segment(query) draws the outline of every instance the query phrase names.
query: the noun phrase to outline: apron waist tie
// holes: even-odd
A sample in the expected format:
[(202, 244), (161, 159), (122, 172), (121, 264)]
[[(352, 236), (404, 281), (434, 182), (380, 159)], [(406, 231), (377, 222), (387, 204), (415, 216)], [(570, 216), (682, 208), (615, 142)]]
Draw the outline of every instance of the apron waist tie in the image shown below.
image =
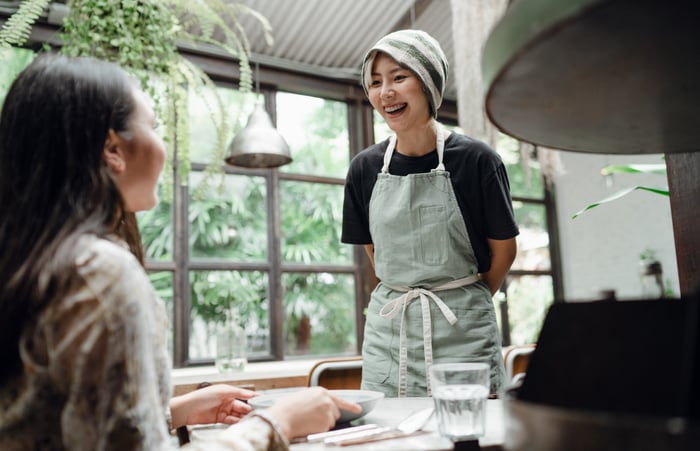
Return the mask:
[(452, 281), (431, 289), (404, 287), (395, 287), (385, 284), (385, 286), (395, 291), (405, 292), (383, 306), (379, 313), (382, 318), (393, 319), (401, 309), (399, 356), (399, 381), (398, 398), (406, 397), (407, 385), (407, 337), (405, 327), (405, 314), (407, 305), (415, 299), (420, 297), (423, 323), (423, 334), (425, 361), (425, 369), (427, 389), (427, 394), (431, 396), (431, 389), (428, 370), (433, 361), (432, 348), (432, 330), (430, 309), (429, 304), (430, 300), (434, 301), (447, 321), (452, 325), (456, 324), (457, 319), (454, 313), (434, 292), (448, 290), (476, 283), (480, 279), (476, 274)]

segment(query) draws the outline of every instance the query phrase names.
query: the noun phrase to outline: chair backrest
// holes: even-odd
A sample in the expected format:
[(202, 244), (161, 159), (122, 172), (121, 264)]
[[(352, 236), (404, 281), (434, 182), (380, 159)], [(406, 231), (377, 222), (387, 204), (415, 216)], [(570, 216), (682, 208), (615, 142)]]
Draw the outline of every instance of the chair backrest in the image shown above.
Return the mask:
[(551, 306), (546, 316), (525, 376), (517, 394), (520, 400), (572, 409), (624, 414), (700, 418), (700, 316), (700, 299), (690, 297), (686, 299), (636, 300), (556, 303)]
[(506, 374), (506, 379), (507, 383), (513, 383), (517, 376), (526, 372), (529, 363), (530, 357), (535, 348), (535, 344), (527, 344), (523, 345), (511, 345), (504, 349), (504, 363)]
[(353, 356), (351, 357), (344, 357), (327, 359), (321, 360), (315, 363), (309, 372), (307, 386), (321, 386), (330, 389), (359, 389), (361, 384), (362, 368), (362, 356)]

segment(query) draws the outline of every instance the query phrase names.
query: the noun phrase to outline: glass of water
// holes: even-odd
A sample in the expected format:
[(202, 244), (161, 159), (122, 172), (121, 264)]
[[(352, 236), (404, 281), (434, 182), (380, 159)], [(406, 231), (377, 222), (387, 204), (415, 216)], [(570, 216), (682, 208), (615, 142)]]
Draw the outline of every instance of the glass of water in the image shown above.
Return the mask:
[(226, 321), (218, 326), (216, 338), (216, 357), (215, 364), (218, 371), (224, 373), (244, 370), (247, 363), (247, 358), (246, 354), (247, 346), (246, 334), (244, 329), (240, 326), (237, 314), (230, 317), (227, 316)]
[(489, 392), (489, 367), (487, 363), (447, 363), (435, 364), (430, 367), (430, 382), (434, 401), (438, 427), (440, 434), (456, 442), (475, 439), (483, 435), (485, 431), (485, 420), (486, 402)]

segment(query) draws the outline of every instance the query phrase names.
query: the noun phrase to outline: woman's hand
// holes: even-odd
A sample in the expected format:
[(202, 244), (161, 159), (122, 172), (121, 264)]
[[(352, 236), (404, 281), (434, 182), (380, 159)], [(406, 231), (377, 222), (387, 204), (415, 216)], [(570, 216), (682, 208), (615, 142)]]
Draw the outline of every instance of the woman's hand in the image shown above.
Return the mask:
[(293, 393), (282, 398), (267, 410), (277, 419), (283, 433), (290, 439), (318, 432), (325, 432), (334, 426), (336, 421), (340, 416), (340, 409), (356, 413), (360, 413), (362, 409), (360, 405), (340, 399), (324, 388), (320, 387), (315, 387)]
[(184, 395), (173, 398), (170, 403), (173, 428), (185, 425), (219, 423), (234, 424), (253, 409), (243, 401), (259, 395), (249, 390), (224, 384), (215, 384), (207, 387), (195, 390)]

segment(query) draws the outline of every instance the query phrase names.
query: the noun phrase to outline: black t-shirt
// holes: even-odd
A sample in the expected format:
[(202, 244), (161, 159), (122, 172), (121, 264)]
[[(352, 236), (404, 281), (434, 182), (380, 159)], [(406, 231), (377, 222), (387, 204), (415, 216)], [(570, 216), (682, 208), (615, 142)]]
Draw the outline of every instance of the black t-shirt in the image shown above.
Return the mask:
[[(518, 235), (519, 231), (514, 217), (509, 189), (509, 183), (505, 167), (499, 155), (484, 143), (456, 133), (451, 133), (445, 142), (445, 147), (443, 163), (450, 176), (453, 187), (479, 266), (479, 272), (489, 271), (491, 259), (487, 239), (505, 240)], [(387, 139), (364, 150), (352, 160), (346, 179), (341, 242), (353, 244), (369, 244), (373, 242), (369, 228), (369, 204), (373, 188), (383, 164), (383, 159), (389, 140)], [(429, 172), (438, 165), (437, 150), (418, 157), (406, 156), (394, 151), (389, 168), (390, 174), (403, 176), (408, 174)]]

